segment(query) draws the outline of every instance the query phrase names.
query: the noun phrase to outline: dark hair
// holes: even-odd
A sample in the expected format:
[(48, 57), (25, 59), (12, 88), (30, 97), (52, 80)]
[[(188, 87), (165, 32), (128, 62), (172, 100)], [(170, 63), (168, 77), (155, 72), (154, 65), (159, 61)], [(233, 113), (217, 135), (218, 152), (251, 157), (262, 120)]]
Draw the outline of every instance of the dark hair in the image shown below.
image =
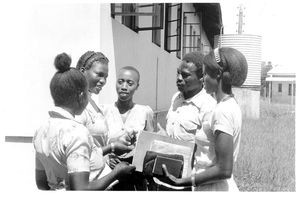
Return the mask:
[(78, 103), (79, 94), (80, 94), (86, 90), (87, 86), (87, 82), (83, 74), (78, 70), (74, 68), (70, 68), (71, 61), (71, 57), (65, 53), (61, 53), (56, 56), (54, 62), (55, 68), (56, 66), (57, 71), (52, 78), (51, 82), (50, 83), (50, 87), (51, 95), (53, 99), (56, 106), (72, 107), (75, 105), (74, 104)]
[(187, 54), (183, 56), (182, 60), (186, 62), (186, 63), (190, 63), (190, 62), (194, 64), (196, 66), (197, 70), (196, 72), (197, 76), (199, 79), (203, 77), (203, 63), (204, 55), (198, 51), (194, 51), (194, 52), (187, 53)]
[(138, 76), (138, 82), (137, 80), (138, 84), (140, 79), (140, 74), (138, 70), (134, 67), (130, 66), (127, 66), (123, 67), (119, 70), (128, 70), (136, 72)]
[(83, 68), (86, 69), (92, 68), (91, 67), (94, 62), (99, 62), (104, 64), (108, 64), (109, 62), (108, 58), (102, 53), (101, 52), (87, 51), (82, 55), (78, 61), (76, 68), (79, 69)]
[(239, 51), (233, 48), (227, 47), (221, 47), (223, 48), (215, 49), (219, 51), (220, 61), (221, 62), (217, 63), (214, 50), (209, 53), (209, 54), (205, 56), (204, 60), (203, 64), (204, 63), (206, 71), (211, 77), (215, 78), (220, 77), (217, 79), (222, 79), (222, 84), (223, 84), (222, 88), (223, 92), (227, 93), (228, 94), (232, 94), (232, 93), (231, 89), (232, 85), (238, 87), (242, 85), (246, 79), (247, 76), (248, 66), (245, 56)]

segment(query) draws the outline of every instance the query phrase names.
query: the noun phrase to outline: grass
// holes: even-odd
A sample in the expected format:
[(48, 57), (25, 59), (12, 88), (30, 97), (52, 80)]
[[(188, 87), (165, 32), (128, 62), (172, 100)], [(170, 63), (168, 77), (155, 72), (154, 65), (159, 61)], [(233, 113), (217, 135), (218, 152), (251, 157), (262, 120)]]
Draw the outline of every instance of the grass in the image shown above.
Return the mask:
[[(234, 167), (234, 178), (238, 186), (240, 191), (295, 191), (295, 107), (290, 105), (269, 103), (262, 100), (260, 104), (260, 119), (256, 120), (248, 119), (243, 119), (242, 136), (240, 146), (240, 150), (237, 161)], [(165, 128), (165, 117), (167, 112), (158, 114), (157, 121)]]
[(295, 191), (295, 107), (293, 106), (281, 104), (270, 104), (265, 101), (261, 101), (260, 110), (260, 119), (256, 120), (246, 119), (243, 120), (242, 133), (239, 156), (234, 168), (234, 177), (239, 187), (240, 191)]

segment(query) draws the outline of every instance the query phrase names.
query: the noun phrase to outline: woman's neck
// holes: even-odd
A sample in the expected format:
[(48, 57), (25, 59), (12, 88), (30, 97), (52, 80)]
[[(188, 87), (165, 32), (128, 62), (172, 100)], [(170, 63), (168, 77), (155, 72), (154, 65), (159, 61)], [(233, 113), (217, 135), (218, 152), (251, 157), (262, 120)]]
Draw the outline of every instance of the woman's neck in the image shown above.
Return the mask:
[(62, 107), (62, 106), (60, 107), (67, 111), (74, 117), (75, 117), (75, 110), (72, 109), (67, 107)]
[(122, 114), (127, 112), (128, 111), (133, 108), (134, 104), (132, 100), (132, 99), (124, 101), (118, 99), (118, 101), (116, 103), (117, 108), (118, 108), (120, 113)]

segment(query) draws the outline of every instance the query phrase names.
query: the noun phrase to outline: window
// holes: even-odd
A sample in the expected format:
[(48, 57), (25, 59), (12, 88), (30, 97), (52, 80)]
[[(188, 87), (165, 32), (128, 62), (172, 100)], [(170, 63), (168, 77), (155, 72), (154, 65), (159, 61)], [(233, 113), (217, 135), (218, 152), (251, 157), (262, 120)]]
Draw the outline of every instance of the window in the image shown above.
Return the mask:
[(182, 9), (182, 4), (172, 4), (168, 3), (167, 5), (166, 3), (165, 14), (165, 34), (164, 45), (164, 49), (169, 52), (176, 52), (176, 56), (180, 59), (181, 53), (181, 25), (182, 15), (181, 17)]
[[(160, 12), (163, 10), (163, 7), (158, 4), (154, 4), (153, 9), (153, 13), (157, 13), (152, 17), (152, 26), (155, 27), (160, 26), (162, 23), (161, 19), (164, 17), (160, 17), (161, 15), (157, 14)], [(161, 30), (159, 29), (155, 29), (153, 30), (152, 31), (152, 42), (159, 46), (161, 46)]]
[(184, 19), (183, 24), (183, 55), (184, 55), (189, 52), (196, 51), (202, 51), (203, 49), (201, 41), (201, 13), (197, 13), (199, 15), (200, 15), (199, 20), (199, 22), (192, 21), (191, 19), (195, 17), (190, 17), (188, 16), (197, 14), (194, 12), (184, 12), (183, 15)]
[(295, 96), (296, 86), (296, 84), (293, 84), (293, 96)]
[(193, 29), (191, 24), (190, 26), (189, 35), (189, 52), (192, 52), (192, 48), (193, 50), (192, 46), (192, 42), (193, 36), (192, 38), (192, 33)]
[(292, 93), (292, 84), (287, 84), (289, 85), (288, 88), (288, 95), (291, 95)]
[(282, 84), (280, 82), (278, 85), (278, 92), (282, 92)]
[(201, 39), (199, 37), (197, 40), (197, 50), (200, 51), (201, 51)]
[(197, 46), (196, 43), (196, 31), (193, 31), (193, 51), (196, 51)]
[[(149, 30), (156, 30), (163, 29), (163, 14), (164, 10), (163, 8), (163, 4), (139, 4), (119, 3), (117, 4), (111, 4), (111, 17), (120, 22), (129, 28), (135, 31), (135, 32)], [(155, 18), (155, 23), (141, 23), (144, 25), (139, 24), (139, 20), (144, 20), (144, 18), (150, 18), (148, 17)], [(152, 21), (154, 20), (150, 20), (148, 21)]]

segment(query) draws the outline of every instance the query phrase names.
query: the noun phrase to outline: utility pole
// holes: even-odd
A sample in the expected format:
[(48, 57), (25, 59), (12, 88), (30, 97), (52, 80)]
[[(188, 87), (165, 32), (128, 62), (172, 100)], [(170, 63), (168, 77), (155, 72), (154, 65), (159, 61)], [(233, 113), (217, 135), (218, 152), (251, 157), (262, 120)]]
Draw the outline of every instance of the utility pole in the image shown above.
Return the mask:
[(245, 22), (244, 24), (243, 19), (245, 16), (243, 12), (245, 8), (244, 8), (242, 4), (240, 4), (239, 8), (238, 6), (239, 12), (238, 16), (237, 14), (238, 18), (238, 24), (237, 22), (238, 26), (238, 31), (237, 29), (238, 34), (242, 34), (243, 32), (243, 25), (245, 25)]

